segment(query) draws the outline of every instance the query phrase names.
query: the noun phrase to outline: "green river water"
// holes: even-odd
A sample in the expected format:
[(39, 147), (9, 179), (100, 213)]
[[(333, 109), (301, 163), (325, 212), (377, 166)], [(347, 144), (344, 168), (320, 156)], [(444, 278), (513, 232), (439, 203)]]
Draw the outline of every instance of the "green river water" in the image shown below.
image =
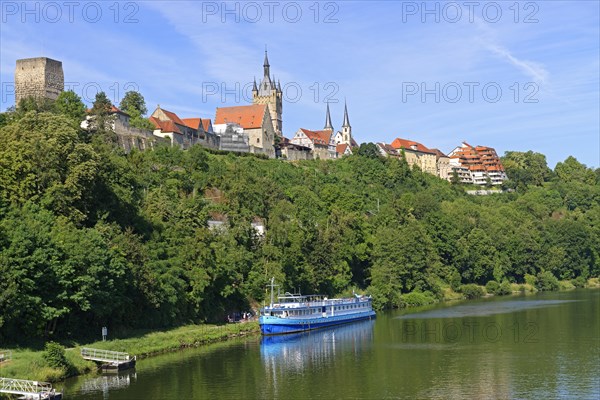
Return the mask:
[(493, 298), (416, 309), (378, 313), (377, 319), (299, 335), (264, 338), (256, 336), (140, 360), (136, 370), (118, 375), (90, 375), (69, 380), (63, 386), (65, 399), (394, 399), (600, 399), (600, 290), (579, 290), (567, 292)]

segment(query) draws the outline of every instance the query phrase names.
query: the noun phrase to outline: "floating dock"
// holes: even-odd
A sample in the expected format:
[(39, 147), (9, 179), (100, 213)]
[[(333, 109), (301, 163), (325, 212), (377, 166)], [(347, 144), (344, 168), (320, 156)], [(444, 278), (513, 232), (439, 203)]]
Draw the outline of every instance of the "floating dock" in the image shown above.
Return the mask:
[(87, 360), (93, 361), (99, 364), (99, 369), (103, 372), (116, 372), (134, 368), (136, 363), (136, 357), (123, 352), (118, 352), (114, 351), (90, 348), (82, 348), (81, 353), (82, 357)]
[(62, 393), (58, 392), (52, 388), (52, 384), (44, 382), (6, 378), (0, 377), (0, 393), (12, 394), (22, 396), (19, 398), (26, 399), (51, 400), (62, 400)]

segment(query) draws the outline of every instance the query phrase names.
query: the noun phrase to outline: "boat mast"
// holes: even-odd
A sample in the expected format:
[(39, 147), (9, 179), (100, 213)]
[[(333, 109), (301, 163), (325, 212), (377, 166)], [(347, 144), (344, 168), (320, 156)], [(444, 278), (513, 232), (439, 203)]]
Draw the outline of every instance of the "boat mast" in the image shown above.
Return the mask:
[(273, 307), (273, 303), (274, 299), (273, 295), (274, 283), (274, 277), (272, 277), (270, 286), (271, 288), (270, 305), (271, 310)]

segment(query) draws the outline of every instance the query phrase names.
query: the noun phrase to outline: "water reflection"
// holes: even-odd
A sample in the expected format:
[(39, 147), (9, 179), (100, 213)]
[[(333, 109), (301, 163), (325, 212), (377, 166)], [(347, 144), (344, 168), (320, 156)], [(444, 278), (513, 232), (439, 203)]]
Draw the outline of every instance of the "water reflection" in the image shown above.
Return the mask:
[(563, 304), (578, 301), (576, 300), (512, 300), (508, 301), (457, 305), (445, 308), (402, 315), (395, 318), (400, 319), (416, 319), (439, 318), (481, 317), (499, 314), (511, 313), (529, 309), (562, 305)]
[(318, 366), (322, 367), (324, 363), (329, 362), (339, 353), (351, 351), (357, 353), (364, 351), (371, 345), (373, 338), (373, 332), (374, 320), (368, 320), (341, 326), (316, 330), (297, 334), (269, 336), (262, 337), (260, 350), (263, 363), (267, 369), (280, 372), (300, 371)]
[(105, 400), (109, 397), (109, 391), (119, 389), (124, 389), (130, 386), (131, 383), (135, 383), (137, 379), (137, 374), (135, 369), (111, 374), (105, 374), (92, 378), (82, 380), (78, 386), (74, 390), (81, 394), (91, 394), (101, 392)]

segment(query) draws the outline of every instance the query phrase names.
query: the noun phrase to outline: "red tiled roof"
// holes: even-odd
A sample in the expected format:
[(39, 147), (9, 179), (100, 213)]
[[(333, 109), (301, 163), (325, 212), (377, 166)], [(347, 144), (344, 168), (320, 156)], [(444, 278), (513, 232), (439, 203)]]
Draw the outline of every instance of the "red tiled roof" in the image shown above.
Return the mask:
[(211, 119), (209, 118), (202, 118), (201, 120), (203, 127), (204, 131), (208, 132), (209, 128), (211, 125)]
[(314, 144), (329, 145), (330, 139), (331, 139), (332, 131), (329, 130), (313, 131), (307, 129), (301, 128), (300, 129)]
[(174, 122), (169, 120), (170, 121), (161, 121), (158, 119), (154, 117), (150, 117), (149, 120), (153, 123), (157, 130), (158, 129), (159, 129), (164, 132), (173, 132), (181, 134), (181, 132)]
[(183, 118), (182, 120), (184, 124), (185, 125), (193, 129), (197, 130), (199, 127), (201, 119), (199, 118)]
[(338, 144), (336, 147), (336, 152), (339, 154), (345, 154), (346, 149), (350, 148), (348, 144)]
[(161, 109), (170, 120), (180, 125), (187, 125), (177, 116), (178, 115), (174, 113), (161, 108)]
[(430, 150), (434, 151), (437, 157), (437, 158), (444, 157), (449, 157), (438, 149), (436, 148)]
[(262, 126), (264, 115), (267, 109), (267, 105), (249, 105), (245, 106), (223, 107), (216, 109), (215, 124), (236, 123), (245, 129), (251, 129), (262, 128)]
[(423, 152), (421, 153), (437, 154), (433, 151), (420, 143), (413, 141), (408, 140), (399, 138), (396, 138), (390, 145), (396, 149), (400, 149), (403, 148), (409, 150), (415, 150), (411, 147), (416, 146), (416, 151)]

